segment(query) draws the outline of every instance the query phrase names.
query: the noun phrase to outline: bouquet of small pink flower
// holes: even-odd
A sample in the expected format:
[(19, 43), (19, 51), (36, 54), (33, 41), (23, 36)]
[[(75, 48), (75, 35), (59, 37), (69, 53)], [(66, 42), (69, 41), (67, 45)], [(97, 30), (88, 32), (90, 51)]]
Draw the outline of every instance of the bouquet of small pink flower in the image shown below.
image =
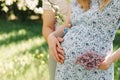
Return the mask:
[(101, 62), (103, 62), (105, 58), (104, 57), (97, 54), (96, 52), (92, 51), (87, 51), (81, 55), (77, 58), (76, 64), (81, 64), (85, 69), (89, 70), (94, 69), (99, 67), (97, 66), (99, 66)]

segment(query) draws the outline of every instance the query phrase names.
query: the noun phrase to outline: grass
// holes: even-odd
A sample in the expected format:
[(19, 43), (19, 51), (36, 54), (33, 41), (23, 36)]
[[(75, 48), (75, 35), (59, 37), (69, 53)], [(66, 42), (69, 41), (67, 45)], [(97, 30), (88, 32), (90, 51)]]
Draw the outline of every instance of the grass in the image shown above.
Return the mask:
[[(25, 22), (13, 21), (7, 21), (3, 19), (0, 19), (0, 80), (49, 80), (48, 69), (48, 56), (49, 50), (48, 52), (48, 47), (41, 33), (42, 27), (42, 22), (40, 21), (29, 21)], [(119, 61), (115, 63), (115, 80), (120, 80), (120, 59)], [(118, 30), (118, 31), (115, 38), (114, 43), (114, 50), (118, 49), (119, 46), (120, 48), (120, 30)]]
[(43, 37), (42, 36), (41, 32), (42, 28), (42, 22), (40, 21), (29, 21), (25, 22), (13, 21), (8, 21), (1, 19), (0, 20), (0, 80), (49, 80), (48, 69), (48, 65), (47, 61), (48, 57), (48, 48), (46, 43)]
[[(117, 62), (115, 62), (114, 67), (115, 73), (114, 71), (115, 79), (116, 80), (120, 80), (120, 58)], [(114, 47), (114, 50), (118, 49), (120, 46), (120, 30), (118, 30), (113, 43)]]

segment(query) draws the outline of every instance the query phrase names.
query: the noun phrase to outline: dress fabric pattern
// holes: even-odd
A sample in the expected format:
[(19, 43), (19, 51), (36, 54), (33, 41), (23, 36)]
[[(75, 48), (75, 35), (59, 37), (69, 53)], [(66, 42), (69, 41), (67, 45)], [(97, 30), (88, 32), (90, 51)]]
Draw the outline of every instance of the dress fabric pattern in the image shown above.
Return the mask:
[(99, 3), (97, 2), (100, 0), (90, 0), (92, 1), (92, 5), (90, 9), (89, 10), (85, 12), (81, 9), (79, 4), (77, 4), (76, 0), (72, 0), (71, 3), (72, 8), (71, 17), (72, 28), (70, 28), (64, 37), (64, 42), (61, 44), (63, 48), (65, 55), (65, 60), (63, 64), (61, 64), (57, 63), (55, 80), (114, 80), (114, 68), (113, 64), (111, 65), (109, 69), (105, 70), (95, 69), (90, 70), (86, 70), (84, 67), (79, 64), (75, 64), (77, 57), (84, 53), (85, 51), (92, 50), (102, 56), (106, 56), (110, 55), (113, 51), (113, 42), (116, 32), (117, 31), (119, 27), (118, 25), (120, 20), (119, 21), (120, 15), (120, 1), (118, 0), (112, 0), (112, 2), (108, 5), (107, 5), (101, 13), (98, 8)]

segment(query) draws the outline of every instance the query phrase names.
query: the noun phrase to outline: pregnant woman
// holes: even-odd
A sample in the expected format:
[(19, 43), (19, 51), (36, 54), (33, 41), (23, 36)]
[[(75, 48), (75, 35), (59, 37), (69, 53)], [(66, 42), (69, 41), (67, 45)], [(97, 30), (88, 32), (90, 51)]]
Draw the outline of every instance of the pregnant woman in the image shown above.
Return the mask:
[[(114, 52), (113, 51), (113, 42), (117, 29), (118, 31), (119, 25), (118, 27), (120, 16), (120, 1), (118, 0), (71, 0), (71, 5), (69, 8), (68, 13), (68, 17), (64, 26), (60, 29), (50, 34), (48, 38), (48, 42), (51, 54), (52, 53), (54, 53), (54, 49), (56, 45), (59, 46), (59, 44), (57, 40), (57, 37), (62, 37), (65, 39), (64, 40), (61, 44), (64, 51), (64, 62), (63, 64), (59, 63), (57, 63), (55, 80), (113, 80), (114, 78), (114, 72), (113, 65), (112, 63), (116, 61), (116, 60), (120, 58), (120, 48)], [(66, 28), (69, 28), (67, 34), (66, 32)]]

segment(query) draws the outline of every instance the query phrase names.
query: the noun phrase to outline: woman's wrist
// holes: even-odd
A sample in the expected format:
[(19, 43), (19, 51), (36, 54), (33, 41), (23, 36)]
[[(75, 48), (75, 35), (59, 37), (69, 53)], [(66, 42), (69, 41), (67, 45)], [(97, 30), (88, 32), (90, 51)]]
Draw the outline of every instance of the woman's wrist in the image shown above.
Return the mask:
[(117, 50), (112, 54), (111, 53), (110, 60), (113, 62), (117, 61), (120, 57), (120, 48)]
[(108, 69), (110, 65), (116, 61), (120, 58), (120, 49), (119, 49), (112, 54), (106, 57), (105, 59), (106, 67), (105, 65), (106, 68), (104, 69)]
[(111, 65), (114, 61), (112, 55), (108, 56), (107, 59), (108, 65)]

